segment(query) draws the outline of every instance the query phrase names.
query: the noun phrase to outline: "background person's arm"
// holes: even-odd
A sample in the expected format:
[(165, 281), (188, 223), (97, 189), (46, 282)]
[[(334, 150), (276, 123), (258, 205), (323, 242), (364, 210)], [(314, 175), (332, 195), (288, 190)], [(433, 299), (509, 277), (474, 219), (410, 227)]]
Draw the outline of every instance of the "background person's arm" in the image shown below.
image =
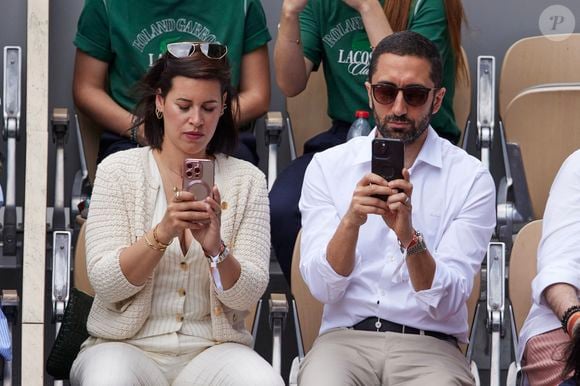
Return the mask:
[[(274, 60), (276, 75), (276, 81), (280, 89), (288, 97), (295, 96), (305, 89), (310, 73), (314, 66), (312, 62), (304, 56), (301, 39), (299, 15), (306, 5), (308, 0), (285, 0), (282, 6), (279, 28), (274, 53)], [(304, 66), (298, 65), (304, 61)]]
[(270, 99), (270, 78), (268, 50), (266, 44), (251, 52), (245, 54), (242, 58), (239, 91), (239, 117), (237, 121), (238, 126), (242, 126), (258, 118), (266, 113), (269, 107)]
[(372, 47), (376, 47), (381, 40), (387, 36), (391, 35), (393, 31), (386, 17), (382, 6), (378, 0), (342, 0), (348, 5), (360, 13), (369, 41)]
[[(132, 114), (115, 102), (107, 92), (107, 87), (106, 83), (108, 68), (108, 63), (95, 58), (78, 49), (76, 50), (73, 85), (73, 94), (75, 105), (80, 110), (86, 115), (104, 128), (124, 137), (129, 137), (129, 130), (132, 125)], [(141, 133), (139, 142), (143, 143)]]

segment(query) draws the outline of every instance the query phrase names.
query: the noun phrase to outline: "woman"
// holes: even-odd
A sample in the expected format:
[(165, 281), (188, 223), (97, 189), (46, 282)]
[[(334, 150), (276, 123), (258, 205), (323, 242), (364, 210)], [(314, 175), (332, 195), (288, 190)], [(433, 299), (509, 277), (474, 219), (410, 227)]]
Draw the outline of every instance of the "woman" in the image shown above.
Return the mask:
[(432, 118), (431, 125), (439, 135), (456, 144), (461, 136), (453, 112), (453, 100), (456, 74), (461, 75), (466, 73), (466, 67), (461, 55), (461, 27), (465, 14), (460, 0), (284, 0), (282, 8), (274, 55), (277, 84), (286, 96), (295, 96), (305, 89), (310, 73), (322, 63), (327, 87), (328, 103), (328, 114), (332, 121), (332, 127), (307, 141), (304, 146), (304, 155), (296, 160), (280, 174), (270, 193), (272, 220), (272, 242), (283, 271), (289, 280), (293, 247), (300, 225), (300, 216), (298, 205), (304, 173), (314, 153), (344, 142), (356, 110), (369, 110), (369, 99), (364, 83), (367, 79), (372, 48), (381, 40), (392, 33), (408, 29), (421, 34), (436, 44), (442, 57), (443, 67), (443, 85), (446, 91), (441, 109)]
[[(233, 95), (225, 46), (209, 43), (175, 43), (168, 45), (168, 52), (157, 61), (143, 79), (144, 96), (138, 105), (136, 115), (143, 124), (149, 146), (115, 153), (100, 164), (95, 181), (86, 233), (88, 274), (96, 295), (86, 326), (91, 336), (85, 343), (71, 370), (71, 384), (232, 385), (275, 385), (284, 383), (269, 364), (248, 347), (252, 338), (243, 325), (248, 309), (255, 304), (265, 290), (268, 280), (269, 248), (269, 217), (264, 175), (249, 163), (224, 155), (236, 145), (236, 133), (232, 109)], [(209, 196), (198, 201), (191, 192), (182, 191), (181, 169), (186, 158), (211, 160), (215, 168), (215, 183)]]

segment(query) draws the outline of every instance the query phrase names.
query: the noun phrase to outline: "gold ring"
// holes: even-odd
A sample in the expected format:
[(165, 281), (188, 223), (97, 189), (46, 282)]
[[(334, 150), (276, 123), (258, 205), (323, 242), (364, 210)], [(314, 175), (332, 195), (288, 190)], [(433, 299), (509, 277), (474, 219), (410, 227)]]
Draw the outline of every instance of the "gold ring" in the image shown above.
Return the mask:
[(181, 201), (181, 196), (180, 198), (181, 191), (177, 190), (175, 191), (174, 192), (174, 197), (176, 201)]
[(411, 201), (409, 196), (407, 196), (405, 201), (404, 204), (407, 205), (411, 202), (409, 201)]

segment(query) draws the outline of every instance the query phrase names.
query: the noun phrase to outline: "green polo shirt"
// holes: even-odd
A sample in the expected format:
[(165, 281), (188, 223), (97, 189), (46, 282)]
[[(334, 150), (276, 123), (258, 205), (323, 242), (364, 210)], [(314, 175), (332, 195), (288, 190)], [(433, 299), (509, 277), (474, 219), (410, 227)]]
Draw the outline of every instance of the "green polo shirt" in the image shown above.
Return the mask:
[(79, 19), (77, 32), (74, 43), (80, 50), (97, 59), (109, 63), (108, 81), (110, 94), (115, 101), (129, 111), (133, 109), (135, 102), (133, 88), (146, 71), (165, 50), (168, 43), (183, 41), (219, 42), (228, 46), (228, 56), (232, 69), (232, 82), (236, 88), (239, 83), (242, 56), (266, 44), (271, 38), (268, 31), (264, 12), (260, 0), (214, 0), (206, 2), (190, 0), (85, 0), (85, 4)]

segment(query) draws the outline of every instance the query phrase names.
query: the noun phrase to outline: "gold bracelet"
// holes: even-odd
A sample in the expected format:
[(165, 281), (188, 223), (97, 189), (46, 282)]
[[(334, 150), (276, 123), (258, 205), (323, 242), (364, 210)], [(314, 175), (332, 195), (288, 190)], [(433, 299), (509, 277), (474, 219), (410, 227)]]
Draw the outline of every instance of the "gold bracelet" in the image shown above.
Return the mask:
[(157, 229), (159, 225), (159, 223), (154, 227), (153, 231), (153, 235), (155, 242), (159, 245), (164, 248), (167, 248), (173, 241), (173, 239), (171, 239), (168, 243), (164, 243), (159, 240), (157, 234)]
[(148, 238), (146, 234), (144, 234), (143, 237), (145, 240), (148, 247), (154, 250), (161, 251), (161, 252), (165, 251), (166, 248), (164, 247), (160, 247), (153, 245), (153, 244)]

